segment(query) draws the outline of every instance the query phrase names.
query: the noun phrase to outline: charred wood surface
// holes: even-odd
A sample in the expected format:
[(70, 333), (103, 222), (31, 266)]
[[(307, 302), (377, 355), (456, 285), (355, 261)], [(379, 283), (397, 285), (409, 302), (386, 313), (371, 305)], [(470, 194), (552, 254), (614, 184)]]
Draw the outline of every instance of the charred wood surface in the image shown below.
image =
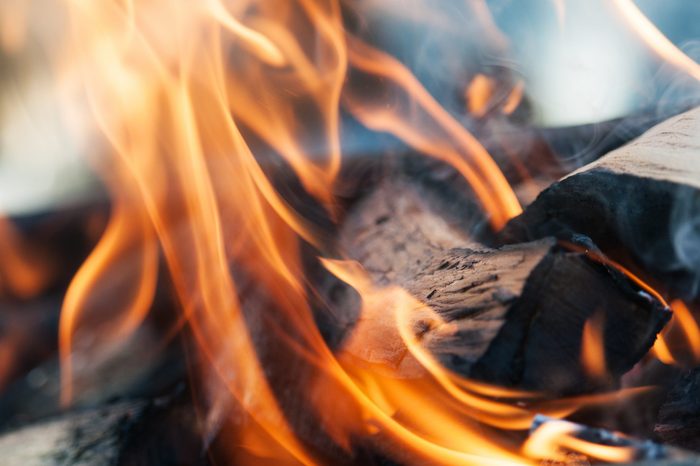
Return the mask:
[(700, 107), (659, 124), (631, 143), (574, 172), (542, 192), (523, 214), (510, 222), (503, 234), (507, 242), (526, 241), (552, 235), (568, 237), (576, 233), (586, 234), (605, 250), (628, 250), (646, 269), (668, 277), (675, 287), (691, 295), (697, 293), (700, 275), (700, 256), (697, 244), (700, 239)]
[(665, 443), (700, 452), (700, 368), (696, 368), (683, 375), (669, 392), (665, 401), (659, 411), (657, 423), (654, 429), (655, 433)]
[[(446, 366), (464, 375), (503, 385), (524, 387), (559, 393), (579, 392), (600, 384), (601, 380), (587, 376), (580, 363), (582, 334), (585, 322), (598, 312), (604, 321), (603, 340), (608, 371), (614, 378), (629, 369), (651, 346), (656, 334), (668, 319), (669, 313), (615, 270), (590, 260), (583, 254), (564, 250), (552, 239), (494, 249), (489, 249), (470, 240), (470, 236), (439, 213), (440, 208), (431, 195), (408, 181), (387, 182), (357, 205), (347, 218), (341, 232), (341, 246), (368, 271), (377, 286), (400, 286), (432, 312), (415, 312), (412, 324), (422, 344)], [(392, 367), (405, 376), (414, 376), (418, 366), (393, 328), (397, 325), (389, 309), (358, 316), (349, 311), (352, 293), (335, 294), (335, 308), (349, 325), (353, 319), (359, 319), (344, 342), (346, 350), (362, 359)]]

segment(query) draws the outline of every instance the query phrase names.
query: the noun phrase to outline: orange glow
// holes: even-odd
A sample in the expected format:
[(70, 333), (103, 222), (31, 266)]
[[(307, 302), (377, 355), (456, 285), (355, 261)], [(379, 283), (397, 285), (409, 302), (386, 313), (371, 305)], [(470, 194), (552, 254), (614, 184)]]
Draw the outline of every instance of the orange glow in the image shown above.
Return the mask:
[(603, 378), (607, 374), (605, 355), (604, 339), (603, 335), (604, 329), (604, 315), (600, 313), (594, 313), (592, 317), (585, 322), (583, 330), (581, 352), (582, 364), (587, 374), (596, 378)]
[(611, 3), (630, 28), (634, 31), (651, 50), (661, 58), (696, 79), (700, 80), (700, 65), (694, 61), (679, 49), (660, 31), (656, 27), (641, 11), (632, 0), (612, 0)]
[(27, 244), (17, 229), (10, 220), (0, 217), (0, 256), (2, 260), (0, 264), (0, 296), (7, 295), (13, 295), (20, 298), (26, 298), (37, 295), (46, 284), (50, 277), (54, 266), (41, 252), (36, 250), (36, 246)]
[[(655, 356), (662, 362), (666, 364), (671, 364), (684, 366), (697, 364), (700, 360), (700, 326), (686, 304), (680, 300), (675, 300), (671, 302), (671, 307), (673, 311), (673, 317), (670, 323), (658, 336), (653, 349)], [(682, 334), (683, 341), (672, 339), (671, 335), (677, 335)], [(681, 342), (686, 344), (681, 345)]]
[(523, 97), (524, 91), (524, 81), (520, 81), (515, 84), (510, 92), (507, 97), (503, 105), (502, 109), (502, 113), (508, 115), (515, 111), (521, 102)]
[(671, 304), (672, 309), (680, 327), (686, 338), (695, 362), (700, 362), (700, 328), (697, 322), (684, 302), (680, 300), (674, 300)]
[(0, 6), (0, 49), (9, 55), (17, 52), (24, 47), (26, 40), (26, 18), (28, 6), (28, 2), (21, 0), (4, 0)]
[(497, 82), (492, 78), (482, 74), (477, 74), (468, 85), (465, 91), (465, 97), (468, 111), (477, 118), (483, 117), (499, 104), (501, 113), (508, 115), (512, 113), (517, 108), (521, 101), (524, 93), (524, 82), (518, 81), (507, 94), (497, 91)]
[(652, 348), (652, 353), (657, 359), (665, 364), (670, 365), (678, 364), (676, 360), (672, 354), (663, 336), (664, 335), (658, 335)]
[(111, 220), (100, 242), (75, 276), (66, 294), (62, 309), (59, 332), (60, 354), (64, 373), (62, 391), (62, 402), (67, 405), (72, 398), (72, 362), (73, 336), (81, 320), (94, 313), (93, 319), (115, 316), (100, 334), (100, 339), (105, 343), (119, 339), (126, 339), (140, 324), (148, 312), (155, 293), (157, 277), (157, 249), (153, 232), (145, 213), (135, 205), (126, 207), (117, 203)]
[(472, 80), (466, 90), (465, 95), (469, 112), (478, 117), (482, 116), (486, 113), (487, 107), (493, 96), (495, 85), (492, 79), (482, 74), (477, 74)]
[[(626, 276), (652, 297), (669, 310), (671, 310), (671, 308), (663, 297), (653, 288), (622, 265), (598, 253), (568, 242), (559, 242), (566, 248), (586, 254), (586, 256), (595, 261), (614, 268)], [(676, 364), (677, 362), (663, 336), (670, 330), (668, 325), (657, 337), (650, 352), (662, 362), (666, 364)]]

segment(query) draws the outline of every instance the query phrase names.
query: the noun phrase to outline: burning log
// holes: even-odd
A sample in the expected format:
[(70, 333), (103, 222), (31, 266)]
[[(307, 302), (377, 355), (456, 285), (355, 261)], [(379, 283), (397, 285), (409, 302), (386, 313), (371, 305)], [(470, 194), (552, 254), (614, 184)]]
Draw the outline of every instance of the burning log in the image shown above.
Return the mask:
[(700, 165), (697, 161), (700, 151), (700, 107), (659, 124), (631, 143), (574, 172), (542, 192), (523, 214), (511, 221), (503, 232), (507, 242), (527, 241), (551, 235), (567, 238), (576, 233), (586, 234), (605, 250), (628, 250), (649, 270), (673, 278), (673, 286), (691, 295), (696, 294), (700, 283), (700, 257), (697, 246), (700, 233)]
[[(498, 384), (562, 393), (577, 392), (610, 382), (603, 374), (592, 374), (580, 365), (583, 329), (595, 313), (601, 316), (600, 343), (603, 347), (605, 372), (615, 378), (632, 367), (647, 351), (670, 315), (658, 302), (642, 292), (617, 270), (591, 260), (585, 254), (566, 250), (551, 239), (490, 250), (475, 242), (439, 208), (439, 204), (428, 191), (408, 182), (386, 182), (359, 204), (348, 216), (340, 234), (342, 247), (367, 270), (375, 284), (381, 286), (399, 285), (432, 312), (415, 311), (410, 321), (421, 343), (448, 368), (467, 376)], [(338, 320), (348, 325), (356, 319), (357, 323), (345, 341), (345, 350), (369, 362), (388, 365), (405, 377), (416, 376), (420, 368), (396, 332), (393, 315), (385, 308), (365, 313), (358, 318), (351, 313), (352, 294), (334, 293)]]

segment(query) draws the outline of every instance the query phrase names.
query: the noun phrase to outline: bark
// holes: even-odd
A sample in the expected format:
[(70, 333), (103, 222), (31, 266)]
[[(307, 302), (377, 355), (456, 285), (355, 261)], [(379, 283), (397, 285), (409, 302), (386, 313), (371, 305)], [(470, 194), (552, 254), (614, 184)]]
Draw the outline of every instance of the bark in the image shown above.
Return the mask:
[(663, 278), (676, 289), (689, 296), (697, 294), (700, 275), (700, 194), (700, 107), (659, 124), (631, 143), (574, 172), (542, 192), (523, 214), (510, 222), (502, 234), (506, 242), (527, 241), (551, 235), (566, 237), (579, 233), (589, 236), (606, 251), (628, 251), (648, 270)]
[[(649, 348), (670, 314), (659, 303), (647, 296), (617, 271), (591, 260), (585, 254), (565, 250), (553, 239), (492, 249), (474, 242), (456, 223), (450, 222), (430, 193), (409, 182), (396, 181), (385, 183), (350, 212), (341, 230), (341, 248), (366, 268), (376, 286), (398, 286), (410, 293), (424, 308), (413, 311), (411, 325), (422, 344), (447, 367), (464, 375), (502, 385), (523, 387), (554, 393), (574, 393), (609, 382), (587, 374), (580, 365), (583, 324), (596, 313), (602, 314), (604, 349), (608, 372), (613, 379), (629, 369)], [(420, 367), (411, 356), (397, 332), (391, 299), (383, 305), (365, 308), (360, 316), (353, 312), (353, 293), (336, 293), (334, 297), (337, 320), (349, 326), (356, 321), (344, 343), (347, 351), (369, 362), (387, 365), (405, 377), (418, 376)]]

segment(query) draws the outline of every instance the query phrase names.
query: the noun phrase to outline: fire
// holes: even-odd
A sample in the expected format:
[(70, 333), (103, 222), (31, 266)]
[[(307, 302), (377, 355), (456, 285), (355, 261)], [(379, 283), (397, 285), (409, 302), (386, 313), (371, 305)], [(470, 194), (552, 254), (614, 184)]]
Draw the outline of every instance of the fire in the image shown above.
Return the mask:
[[(538, 394), (490, 386), (467, 380), (445, 369), (422, 347), (415, 334), (414, 320), (439, 319), (436, 314), (399, 287), (376, 288), (360, 265), (351, 261), (323, 260), (324, 266), (359, 292), (363, 299), (362, 316), (375, 312), (388, 313), (396, 323), (396, 328), (411, 355), (426, 369), (426, 375), (418, 379), (396, 379), (384, 375), (385, 369), (359, 363), (348, 354), (340, 353), (339, 359), (343, 373), (335, 383), (345, 381), (348, 390), (356, 393), (366, 411), (363, 422), (375, 426), (401, 440), (404, 447), (413, 450), (418, 455), (436, 464), (518, 464), (521, 460), (515, 453), (480, 433), (483, 428), (474, 424), (475, 420), (483, 425), (506, 430), (528, 430), (539, 413), (556, 418), (566, 417), (584, 406), (604, 405), (617, 402), (623, 398), (644, 393), (646, 389), (634, 389), (626, 392), (569, 398), (553, 402), (540, 400)], [(626, 452), (613, 453), (618, 449), (592, 444), (588, 445), (569, 436), (570, 432), (557, 432), (546, 435), (548, 442), (558, 441), (560, 446), (610, 460), (629, 458)], [(551, 455), (551, 447), (542, 447), (540, 435), (528, 442), (522, 451), (530, 458), (557, 458), (559, 453)], [(334, 417), (328, 420), (328, 429), (337, 429), (344, 420)], [(337, 403), (337, 393), (333, 392), (333, 400), (323, 400), (329, 403)], [(333, 411), (327, 405), (320, 412)], [(425, 413), (430, 413), (430, 421), (426, 422)], [(389, 334), (381, 338), (392, 338)], [(363, 334), (360, 328), (356, 333)]]
[(47, 282), (51, 274), (52, 265), (43, 256), (26, 242), (17, 228), (9, 219), (0, 217), (0, 257), (4, 258), (0, 264), (0, 296), (13, 296), (21, 298), (27, 298), (38, 294)]
[[(639, 391), (547, 401), (542, 395), (486, 385), (449, 372), (422, 347), (413, 325), (419, 316), (435, 321), (441, 317), (400, 287), (378, 288), (356, 262), (322, 258), (325, 269), (360, 292), (364, 313), (385, 312), (392, 318), (390, 330), (422, 373), (416, 379), (397, 379), (386, 368), (360, 363), (342, 348), (335, 353), (327, 346), (312, 316), (300, 249), (303, 242), (313, 245), (323, 256), (332, 256), (321, 232), (291, 207), (269, 176), (271, 167), (289, 167), (304, 189), (334, 218), (339, 213), (334, 184), (342, 166), (341, 115), (348, 114), (372, 131), (389, 133), (420, 153), (452, 165), (468, 182), (496, 230), (522, 210), (509, 182), (481, 143), (436, 99), (398, 58), (344, 29), (349, 6), (337, 0), (297, 0), (282, 2), (207, 0), (61, 0), (67, 14), (67, 35), (58, 53), (63, 61), (57, 79), (71, 106), (77, 101), (88, 108), (89, 128), (75, 126), (95, 138), (90, 161), (108, 189), (112, 203), (111, 218), (102, 238), (69, 285), (62, 307), (59, 334), (63, 403), (68, 406), (75, 397), (76, 356), (94, 352), (94, 346), (122, 346), (150, 314), (159, 278), (165, 275), (173, 282), (181, 311), (174, 327), (192, 333), (203, 365), (198, 380), (206, 381), (206, 399), (212, 406), (222, 399), (247, 419), (234, 440), (261, 455), (283, 462), (322, 464), (325, 459), (296, 434), (294, 422), (275, 390), (253, 323), (276, 321), (282, 364), (287, 356), (306, 365), (311, 374), (303, 387), (290, 388), (338, 446), (350, 452), (357, 437), (373, 443), (391, 458), (408, 463), (492, 465), (532, 464), (535, 459), (557, 457), (562, 447), (608, 461), (628, 461), (627, 449), (589, 444), (575, 437), (576, 429), (565, 422), (547, 424), (521, 444), (538, 413), (562, 419), (584, 406), (612, 404), (618, 396), (635, 396)], [(34, 264), (9, 223), (0, 220), (0, 252), (13, 274), (0, 270), (0, 287), (28, 296), (41, 287), (45, 271)], [(605, 375), (602, 323), (594, 319), (587, 323), (583, 337), (583, 365), (591, 374)], [(675, 63), (695, 70), (649, 28), (627, 2), (615, 1), (639, 32)], [(488, 107), (494, 85), (481, 74), (466, 88), (471, 112), (480, 115)], [(677, 316), (697, 359), (700, 337), (697, 323), (676, 303)], [(485, 2), (474, 2), (473, 10), (492, 40), (502, 42)], [(523, 98), (524, 82), (516, 82), (505, 95), (500, 112), (513, 113)], [(9, 51), (23, 42), (22, 27), (1, 30), (0, 45)], [(254, 283), (262, 296), (255, 300), (246, 296), (246, 283)], [(658, 300), (661, 296), (622, 269)], [(565, 3), (554, 2), (562, 22)], [(383, 92), (367, 92), (369, 81)], [(6, 354), (0, 350), (0, 379)]]
[(359, 70), (379, 79), (379, 83), (389, 83), (393, 92), (391, 99), (403, 103), (403, 107), (390, 109), (368, 96), (360, 95), (351, 85), (344, 97), (344, 102), (352, 113), (364, 124), (372, 129), (392, 133), (420, 152), (446, 162), (458, 170), (470, 184), (484, 208), (490, 215), (492, 226), (497, 229), (501, 228), (507, 220), (521, 213), (522, 209), (512, 189), (500, 170), (483, 146), (429, 94), (407, 68), (394, 58), (353, 38), (348, 38), (350, 63)]
[(632, 0), (613, 0), (611, 3), (615, 9), (624, 20), (632, 31), (638, 35), (644, 43), (648, 47), (665, 62), (670, 64), (686, 73), (696, 79), (700, 80), (700, 65), (694, 61), (680, 50), (660, 31), (656, 27), (639, 9)]
[(596, 378), (601, 379), (605, 377), (607, 372), (604, 348), (604, 337), (603, 339), (604, 326), (603, 315), (599, 313), (595, 313), (585, 324), (583, 330), (581, 356), (582, 356), (582, 364), (587, 373)]
[(507, 115), (511, 114), (517, 109), (521, 102), (523, 97), (524, 91), (525, 86), (523, 81), (518, 81), (513, 87), (506, 98), (502, 108), (502, 112)]
[(465, 95), (470, 113), (480, 117), (485, 114), (489, 103), (493, 96), (495, 84), (490, 78), (482, 74), (477, 74), (470, 83), (466, 91)]
[(9, 0), (0, 7), (0, 49), (11, 54), (22, 48), (26, 40), (26, 31), (24, 27), (27, 10), (27, 4), (19, 0)]
[(469, 112), (478, 118), (484, 117), (495, 106), (501, 105), (500, 111), (504, 114), (509, 115), (517, 108), (521, 101), (524, 93), (524, 82), (518, 81), (506, 94), (501, 90), (497, 90), (497, 84), (495, 80), (483, 74), (477, 74), (468, 85), (465, 92), (465, 98)]
[(677, 299), (671, 302), (670, 306), (673, 310), (673, 316), (671, 321), (661, 333), (658, 337), (653, 348), (654, 355), (662, 362), (666, 364), (683, 366), (688, 365), (694, 365), (700, 362), (700, 327), (694, 315), (683, 301)]

